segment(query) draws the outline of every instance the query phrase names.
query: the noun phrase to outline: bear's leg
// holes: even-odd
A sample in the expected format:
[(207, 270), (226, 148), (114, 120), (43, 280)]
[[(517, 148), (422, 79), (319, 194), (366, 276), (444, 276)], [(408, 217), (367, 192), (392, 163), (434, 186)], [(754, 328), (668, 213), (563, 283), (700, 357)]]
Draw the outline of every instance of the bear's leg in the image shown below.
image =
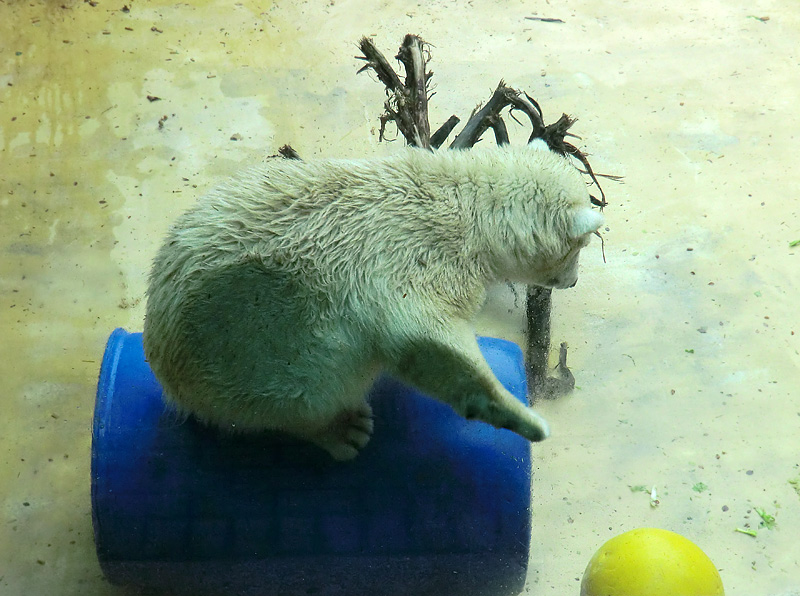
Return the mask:
[(335, 460), (342, 461), (353, 459), (368, 442), (373, 431), (372, 409), (366, 402), (362, 402), (358, 407), (340, 412), (329, 422), (317, 428), (312, 431), (308, 430), (289, 432), (313, 443), (327, 451)]
[(481, 353), (474, 333), (465, 326), (450, 334), (444, 333), (437, 338), (428, 334), (408, 339), (395, 353), (397, 357), (388, 367), (392, 373), (426, 393), (450, 405), (460, 414), (469, 419), (479, 419), (496, 427), (508, 429), (532, 441), (541, 441), (550, 435), (547, 422), (532, 410), (524, 405), (498, 381)]

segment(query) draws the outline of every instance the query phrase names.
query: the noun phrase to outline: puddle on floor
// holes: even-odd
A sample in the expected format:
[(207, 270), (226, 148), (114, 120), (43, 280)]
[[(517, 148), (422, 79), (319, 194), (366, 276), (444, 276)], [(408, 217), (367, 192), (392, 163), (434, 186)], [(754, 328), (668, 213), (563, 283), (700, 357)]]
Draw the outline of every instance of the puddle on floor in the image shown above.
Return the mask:
[[(606, 181), (605, 264), (596, 243), (585, 252), (579, 286), (554, 295), (553, 342), (567, 341), (578, 388), (567, 398), (536, 405), (553, 427), (553, 438), (534, 447), (533, 537), (527, 594), (577, 594), (585, 563), (604, 540), (633, 527), (658, 526), (678, 531), (701, 545), (721, 571), (728, 595), (762, 596), (800, 589), (800, 497), (788, 481), (800, 475), (800, 321), (797, 308), (800, 238), (795, 167), (798, 19), (787, 2), (715, 4), (649, 3), (614, 8), (592, 1), (565, 6), (511, 2), (500, 9), (493, 3), (384, 4), (379, 11), (363, 0), (308, 3), (295, 6), (250, 2), (72, 2), (8, 4), (0, 6), (0, 159), (0, 223), (3, 257), (0, 261), (0, 369), (4, 390), (0, 483), (4, 490), (0, 585), (4, 594), (110, 595), (122, 593), (104, 582), (94, 554), (89, 497), (90, 430), (96, 377), (105, 340), (114, 326), (141, 329), (145, 283), (150, 261), (169, 222), (214, 181), (290, 142), (302, 155), (362, 156), (391, 152), (401, 143), (377, 144), (377, 128), (384, 92), (368, 74), (356, 75), (355, 42), (366, 33), (389, 55), (408, 31), (430, 40), (436, 93), (430, 110), (434, 127), (454, 112), (463, 118), (503, 79), (537, 97), (549, 122), (565, 111), (579, 117), (575, 130), (599, 172), (625, 175), (624, 185)], [(482, 332), (520, 339), (521, 313), (502, 287), (478, 324)], [(755, 506), (776, 514), (776, 530), (760, 530), (756, 538), (733, 532), (738, 527), (758, 527)], [(632, 486), (658, 487), (659, 507)], [(559, 17), (563, 24), (528, 20), (526, 16)]]

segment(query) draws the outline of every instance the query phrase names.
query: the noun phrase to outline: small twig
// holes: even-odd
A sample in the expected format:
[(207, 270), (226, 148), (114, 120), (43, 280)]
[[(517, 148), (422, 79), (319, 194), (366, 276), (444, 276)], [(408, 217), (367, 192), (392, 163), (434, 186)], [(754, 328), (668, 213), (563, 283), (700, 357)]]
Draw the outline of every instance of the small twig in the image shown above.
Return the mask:
[(602, 256), (604, 263), (607, 263), (604, 250), (604, 240), (603, 236), (598, 232), (600, 231), (595, 230), (594, 235), (595, 235), (600, 238), (601, 244), (601, 250)]
[(565, 21), (561, 19), (557, 18), (541, 17), (524, 17), (526, 20), (530, 20), (548, 23), (564, 23)]
[(287, 144), (280, 147), (278, 151), (283, 158), (288, 159), (301, 160), (300, 155), (288, 144)]

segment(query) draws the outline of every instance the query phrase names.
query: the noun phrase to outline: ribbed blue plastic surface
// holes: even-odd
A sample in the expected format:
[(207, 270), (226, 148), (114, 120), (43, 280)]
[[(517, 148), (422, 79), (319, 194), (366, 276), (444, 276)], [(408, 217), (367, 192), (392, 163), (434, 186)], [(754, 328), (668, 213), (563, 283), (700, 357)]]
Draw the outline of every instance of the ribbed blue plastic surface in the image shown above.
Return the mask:
[[(144, 359), (141, 336), (117, 328), (109, 338), (99, 377), (92, 443), (92, 502), (97, 555), (110, 582), (150, 587), (171, 595), (345, 596), (499, 596), (519, 594), (525, 579), (530, 537), (530, 445), (515, 434), (457, 416), (450, 408), (390, 379), (380, 379), (371, 396), (376, 428), (371, 442), (354, 461), (339, 463), (312, 445), (269, 433), (252, 436), (228, 436), (176, 416), (163, 404), (160, 387)], [(481, 348), (500, 381), (524, 402), (526, 389), (521, 350), (514, 343), (481, 337)]]

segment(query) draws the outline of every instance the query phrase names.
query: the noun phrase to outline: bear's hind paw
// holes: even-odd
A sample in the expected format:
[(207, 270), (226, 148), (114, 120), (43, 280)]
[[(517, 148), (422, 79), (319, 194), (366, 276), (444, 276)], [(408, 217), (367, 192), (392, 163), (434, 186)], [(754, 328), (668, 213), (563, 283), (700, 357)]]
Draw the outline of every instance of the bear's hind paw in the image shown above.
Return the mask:
[(358, 409), (345, 411), (340, 414), (313, 439), (314, 443), (327, 451), (336, 461), (345, 461), (355, 458), (359, 452), (369, 442), (373, 429), (372, 409), (364, 402)]

